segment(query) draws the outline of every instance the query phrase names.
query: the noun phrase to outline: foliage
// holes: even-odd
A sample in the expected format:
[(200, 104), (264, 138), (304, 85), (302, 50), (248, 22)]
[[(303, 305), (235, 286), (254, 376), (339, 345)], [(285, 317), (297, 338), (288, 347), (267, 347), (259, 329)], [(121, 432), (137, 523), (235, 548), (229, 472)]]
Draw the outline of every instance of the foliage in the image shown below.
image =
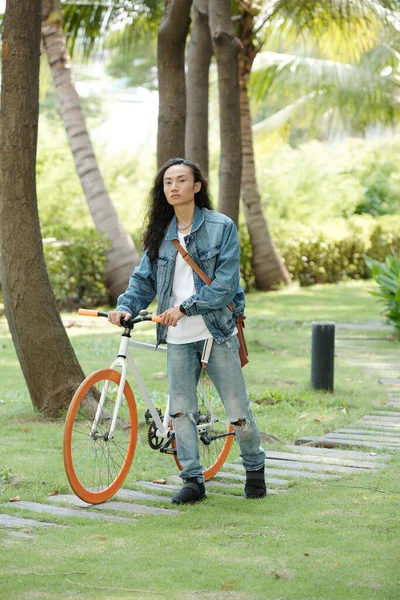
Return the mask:
[[(290, 221), (270, 223), (272, 235), (289, 272), (290, 276), (302, 286), (308, 286), (317, 283), (334, 283), (351, 279), (362, 279), (370, 277), (370, 271), (364, 260), (364, 256), (378, 257), (385, 256), (390, 252), (400, 252), (400, 217), (394, 216), (376, 219), (359, 217), (348, 220), (344, 219), (326, 223), (322, 226), (307, 226)], [(254, 287), (255, 280), (251, 265), (251, 246), (246, 226), (240, 226), (241, 257), (241, 276), (246, 292)]]
[(371, 294), (378, 297), (385, 305), (383, 313), (387, 319), (393, 322), (399, 336), (400, 336), (400, 254), (396, 255), (393, 254), (386, 257), (384, 262), (377, 261), (368, 257), (365, 259), (368, 266), (372, 271), (372, 274), (379, 286), (379, 290), (371, 292)]
[(355, 211), (356, 214), (368, 213), (374, 216), (380, 216), (384, 214), (395, 214), (399, 212), (400, 204), (400, 175), (398, 167), (398, 161), (388, 154), (387, 149), (382, 147), (373, 148), (367, 159), (366, 163), (360, 170), (360, 182), (364, 189), (364, 199), (356, 206)]
[(247, 292), (254, 288), (255, 284), (255, 276), (251, 265), (252, 257), (252, 247), (247, 227), (245, 223), (241, 221), (238, 227), (240, 244), (240, 269), (241, 281), (245, 292)]
[(110, 76), (116, 78), (123, 78), (124, 84), (129, 87), (143, 86), (151, 90), (155, 90), (158, 86), (157, 73), (157, 50), (156, 43), (153, 37), (146, 35), (145, 39), (136, 39), (133, 43), (130, 39), (125, 40), (126, 36), (130, 34), (132, 28), (126, 26), (120, 40), (119, 38), (114, 42), (113, 38), (109, 39), (108, 46), (110, 50), (107, 62), (107, 71)]
[(155, 29), (163, 11), (163, 3), (159, 0), (124, 0), (124, 2), (96, 3), (83, 3), (70, 0), (64, 0), (62, 9), (64, 20), (64, 29), (66, 33), (70, 52), (72, 56), (76, 45), (87, 59), (95, 47), (105, 43), (105, 33), (110, 33), (112, 38), (117, 38), (124, 30), (125, 26), (129, 24), (130, 34), (123, 33), (126, 42), (129, 35), (133, 43), (140, 37), (147, 34)]
[(87, 229), (75, 230), (68, 226), (59, 226), (54, 228), (46, 227), (43, 232), (45, 236), (53, 236), (44, 238), (44, 254), (51, 283), (60, 309), (74, 310), (80, 305), (87, 307), (94, 307), (108, 303), (108, 293), (106, 288), (105, 259), (104, 251), (109, 247), (109, 243), (94, 229)]
[[(396, 136), (378, 141), (367, 141), (351, 139), (342, 144), (329, 145), (315, 141), (304, 144), (298, 148), (292, 148), (287, 145), (282, 146), (273, 152), (263, 139), (256, 137), (256, 155), (264, 157), (258, 168), (258, 178), (265, 208), (270, 219), (290, 219), (306, 224), (310, 224), (340, 217), (349, 217), (355, 213), (368, 212), (374, 215), (400, 212), (400, 178), (397, 167), (397, 158), (400, 154), (400, 137)], [(367, 210), (373, 200), (375, 210)]]

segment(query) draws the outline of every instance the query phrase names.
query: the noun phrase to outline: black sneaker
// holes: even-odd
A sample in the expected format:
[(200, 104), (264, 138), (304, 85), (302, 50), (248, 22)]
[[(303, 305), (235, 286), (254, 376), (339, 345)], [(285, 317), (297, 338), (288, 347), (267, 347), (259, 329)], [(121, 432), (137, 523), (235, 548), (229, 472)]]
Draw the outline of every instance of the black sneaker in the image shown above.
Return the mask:
[(263, 466), (262, 468), (256, 471), (246, 471), (246, 480), (244, 492), (244, 496), (247, 498), (258, 499), (265, 497), (267, 493), (265, 478), (265, 470)]
[(205, 498), (206, 496), (204, 483), (197, 480), (197, 478), (188, 478), (185, 482), (182, 488), (172, 499), (172, 503), (181, 504), (191, 503), (192, 504)]

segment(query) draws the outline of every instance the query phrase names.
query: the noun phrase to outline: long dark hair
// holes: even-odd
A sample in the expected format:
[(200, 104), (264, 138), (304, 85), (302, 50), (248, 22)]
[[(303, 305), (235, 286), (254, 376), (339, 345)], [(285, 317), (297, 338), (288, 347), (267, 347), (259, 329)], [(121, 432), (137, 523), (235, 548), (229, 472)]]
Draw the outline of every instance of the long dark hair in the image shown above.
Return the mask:
[(194, 182), (201, 182), (201, 189), (195, 195), (195, 203), (198, 207), (203, 208), (212, 209), (211, 199), (209, 194), (207, 181), (197, 166), (188, 160), (181, 158), (172, 158), (167, 161), (159, 170), (155, 178), (153, 187), (150, 192), (148, 199), (148, 209), (145, 224), (145, 231), (142, 238), (144, 249), (147, 250), (149, 258), (153, 261), (157, 259), (160, 246), (167, 226), (172, 219), (175, 213), (173, 207), (168, 203), (163, 190), (163, 177), (166, 170), (173, 165), (183, 164), (192, 170), (194, 178)]

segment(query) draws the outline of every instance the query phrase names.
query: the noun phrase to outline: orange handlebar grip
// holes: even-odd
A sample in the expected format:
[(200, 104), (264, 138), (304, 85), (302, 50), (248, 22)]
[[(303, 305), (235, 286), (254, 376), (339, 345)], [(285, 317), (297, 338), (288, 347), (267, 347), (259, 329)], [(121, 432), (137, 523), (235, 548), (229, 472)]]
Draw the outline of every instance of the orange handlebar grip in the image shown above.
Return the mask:
[(152, 322), (155, 322), (160, 323), (161, 321), (161, 317), (158, 315), (154, 315), (156, 316), (152, 316)]
[(87, 316), (98, 317), (99, 316), (98, 311), (89, 309), (80, 308), (79, 310), (78, 308), (78, 314), (81, 315)]

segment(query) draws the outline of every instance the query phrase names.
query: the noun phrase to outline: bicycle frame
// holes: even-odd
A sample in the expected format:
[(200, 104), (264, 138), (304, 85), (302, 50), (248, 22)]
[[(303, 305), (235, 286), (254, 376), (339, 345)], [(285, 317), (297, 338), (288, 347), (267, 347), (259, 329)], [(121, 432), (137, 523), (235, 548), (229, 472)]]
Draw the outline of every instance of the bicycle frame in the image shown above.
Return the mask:
[[(157, 428), (155, 433), (157, 437), (164, 438), (170, 436), (170, 426), (169, 399), (168, 400), (162, 421), (136, 365), (129, 351), (129, 347), (133, 347), (160, 352), (167, 352), (166, 348), (138, 341), (134, 341), (130, 339), (130, 330), (126, 329), (122, 335), (117, 358), (111, 365), (111, 369), (121, 369), (121, 379), (118, 388), (117, 398), (115, 406), (109, 433), (107, 438), (112, 439), (114, 432), (122, 396), (127, 376), (128, 366), (132, 374), (151, 414), (154, 422)], [(197, 428), (199, 433), (203, 432), (218, 420), (215, 417), (210, 403), (200, 383), (198, 384), (199, 392), (207, 409), (211, 415), (211, 420), (206, 423), (198, 423)], [(102, 411), (104, 402), (104, 398), (108, 390), (108, 381), (103, 388), (94, 420), (90, 436), (94, 437), (98, 421)]]

